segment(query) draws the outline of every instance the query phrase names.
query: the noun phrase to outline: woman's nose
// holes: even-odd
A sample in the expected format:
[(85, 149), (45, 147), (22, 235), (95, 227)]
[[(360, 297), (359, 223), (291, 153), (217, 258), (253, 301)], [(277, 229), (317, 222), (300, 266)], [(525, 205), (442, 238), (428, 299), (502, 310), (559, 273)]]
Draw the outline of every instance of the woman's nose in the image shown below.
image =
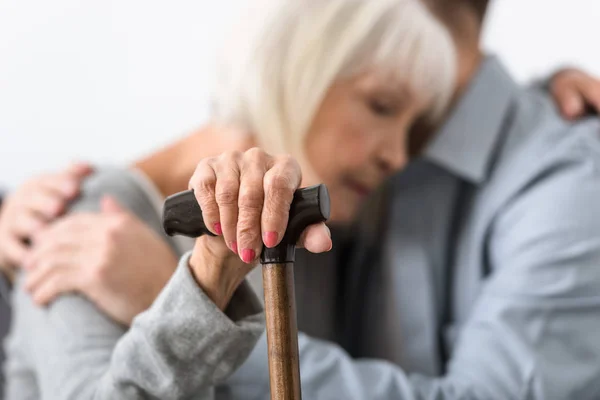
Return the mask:
[(405, 139), (397, 137), (394, 140), (386, 141), (381, 146), (377, 160), (378, 162), (378, 166), (384, 173), (392, 173), (402, 169), (408, 163), (408, 152)]

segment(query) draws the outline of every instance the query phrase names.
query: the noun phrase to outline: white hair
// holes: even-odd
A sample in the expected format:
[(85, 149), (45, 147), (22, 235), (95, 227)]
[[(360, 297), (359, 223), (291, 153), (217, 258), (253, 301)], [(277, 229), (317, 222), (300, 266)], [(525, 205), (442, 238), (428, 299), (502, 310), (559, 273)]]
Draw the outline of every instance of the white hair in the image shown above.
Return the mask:
[(432, 102), (432, 116), (437, 118), (446, 107), (453, 91), (456, 68), (455, 52), (450, 35), (419, 0), (267, 0), (262, 7), (256, 9), (258, 17), (245, 16), (251, 22), (238, 28), (232, 38), (234, 45), (224, 47), (225, 52), (218, 69), (219, 76), (212, 96), (214, 122), (232, 125), (256, 134), (260, 146), (273, 153), (288, 152), (299, 158), (303, 156), (303, 140), (329, 88), (339, 79), (370, 69), (391, 74), (398, 82), (407, 83), (412, 91)]

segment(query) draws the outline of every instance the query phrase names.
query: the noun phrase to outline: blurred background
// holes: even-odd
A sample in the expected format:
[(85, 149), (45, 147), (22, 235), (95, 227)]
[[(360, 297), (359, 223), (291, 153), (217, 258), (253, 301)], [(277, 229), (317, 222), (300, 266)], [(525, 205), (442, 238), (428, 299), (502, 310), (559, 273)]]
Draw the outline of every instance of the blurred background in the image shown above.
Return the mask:
[[(189, 132), (206, 121), (214, 55), (223, 42), (223, 36), (239, 18), (248, 17), (247, 2), (242, 0), (183, 0), (169, 1), (143, 0), (114, 0), (92, 1), (70, 0), (1, 0), (0, 5), (0, 188), (9, 189), (34, 173), (63, 166), (70, 160), (86, 160), (98, 163), (119, 163), (129, 161)], [(561, 66), (574, 65), (600, 76), (600, 50), (588, 46), (600, 35), (600, 0), (495, 0), (487, 25), (484, 44), (488, 50), (498, 53), (519, 81), (526, 82), (549, 74)]]

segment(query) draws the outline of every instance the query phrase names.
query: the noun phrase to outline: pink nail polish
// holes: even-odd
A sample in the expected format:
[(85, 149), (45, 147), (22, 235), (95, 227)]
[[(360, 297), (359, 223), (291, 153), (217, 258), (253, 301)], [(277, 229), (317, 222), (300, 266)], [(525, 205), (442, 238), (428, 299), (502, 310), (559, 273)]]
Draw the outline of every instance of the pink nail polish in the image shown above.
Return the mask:
[(238, 254), (238, 250), (237, 243), (236, 241), (232, 242), (231, 241), (230, 248), (233, 252), (233, 253), (237, 255)]
[(254, 250), (250, 249), (243, 249), (241, 253), (241, 257), (244, 262), (248, 263), (252, 262), (255, 258), (256, 253), (255, 252)]
[(217, 235), (222, 235), (222, 227), (220, 223), (215, 223), (214, 225), (214, 229)]
[(266, 246), (270, 248), (275, 246), (277, 243), (278, 237), (278, 233), (273, 231), (269, 232), (265, 232), (264, 235), (264, 242)]

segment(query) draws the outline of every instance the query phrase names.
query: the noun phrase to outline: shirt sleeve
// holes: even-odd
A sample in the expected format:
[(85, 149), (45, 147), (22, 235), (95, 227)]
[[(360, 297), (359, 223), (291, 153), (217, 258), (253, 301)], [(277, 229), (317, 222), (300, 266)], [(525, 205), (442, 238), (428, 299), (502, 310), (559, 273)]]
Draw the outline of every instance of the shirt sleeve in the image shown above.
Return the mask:
[[(473, 312), (463, 326), (445, 375), (441, 377), (409, 375), (397, 366), (383, 361), (352, 359), (338, 346), (301, 335), (299, 342), (303, 397), (314, 399), (419, 399), (423, 400), (596, 399), (600, 390), (600, 253), (600, 153), (584, 144), (573, 149), (577, 157), (567, 157), (542, 171), (500, 211), (489, 235), (489, 259), (493, 271), (484, 283)], [(267, 371), (260, 366), (266, 364), (266, 344), (263, 337), (248, 360), (229, 380), (229, 389), (236, 399), (268, 399)]]
[[(262, 311), (254, 294), (245, 283), (235, 293), (226, 314), (220, 311), (196, 284), (188, 265), (189, 253), (180, 260), (175, 273), (152, 306), (134, 320), (129, 331), (104, 315), (86, 298), (75, 294), (62, 296), (45, 309), (35, 306), (22, 287), (22, 278), (18, 282), (13, 295), (16, 319), (9, 339), (6, 400), (27, 399), (23, 393), (31, 393), (31, 399), (37, 391), (40, 398), (56, 400), (95, 399), (99, 400), (160, 398), (165, 400), (187, 398), (212, 398), (213, 386), (222, 380), (244, 361), (263, 331)], [(77, 210), (96, 208), (98, 197), (89, 192), (78, 204)], [(134, 208), (142, 202), (131, 202), (132, 196), (121, 196), (116, 198), (132, 208), (138, 216), (144, 215), (143, 209)]]

